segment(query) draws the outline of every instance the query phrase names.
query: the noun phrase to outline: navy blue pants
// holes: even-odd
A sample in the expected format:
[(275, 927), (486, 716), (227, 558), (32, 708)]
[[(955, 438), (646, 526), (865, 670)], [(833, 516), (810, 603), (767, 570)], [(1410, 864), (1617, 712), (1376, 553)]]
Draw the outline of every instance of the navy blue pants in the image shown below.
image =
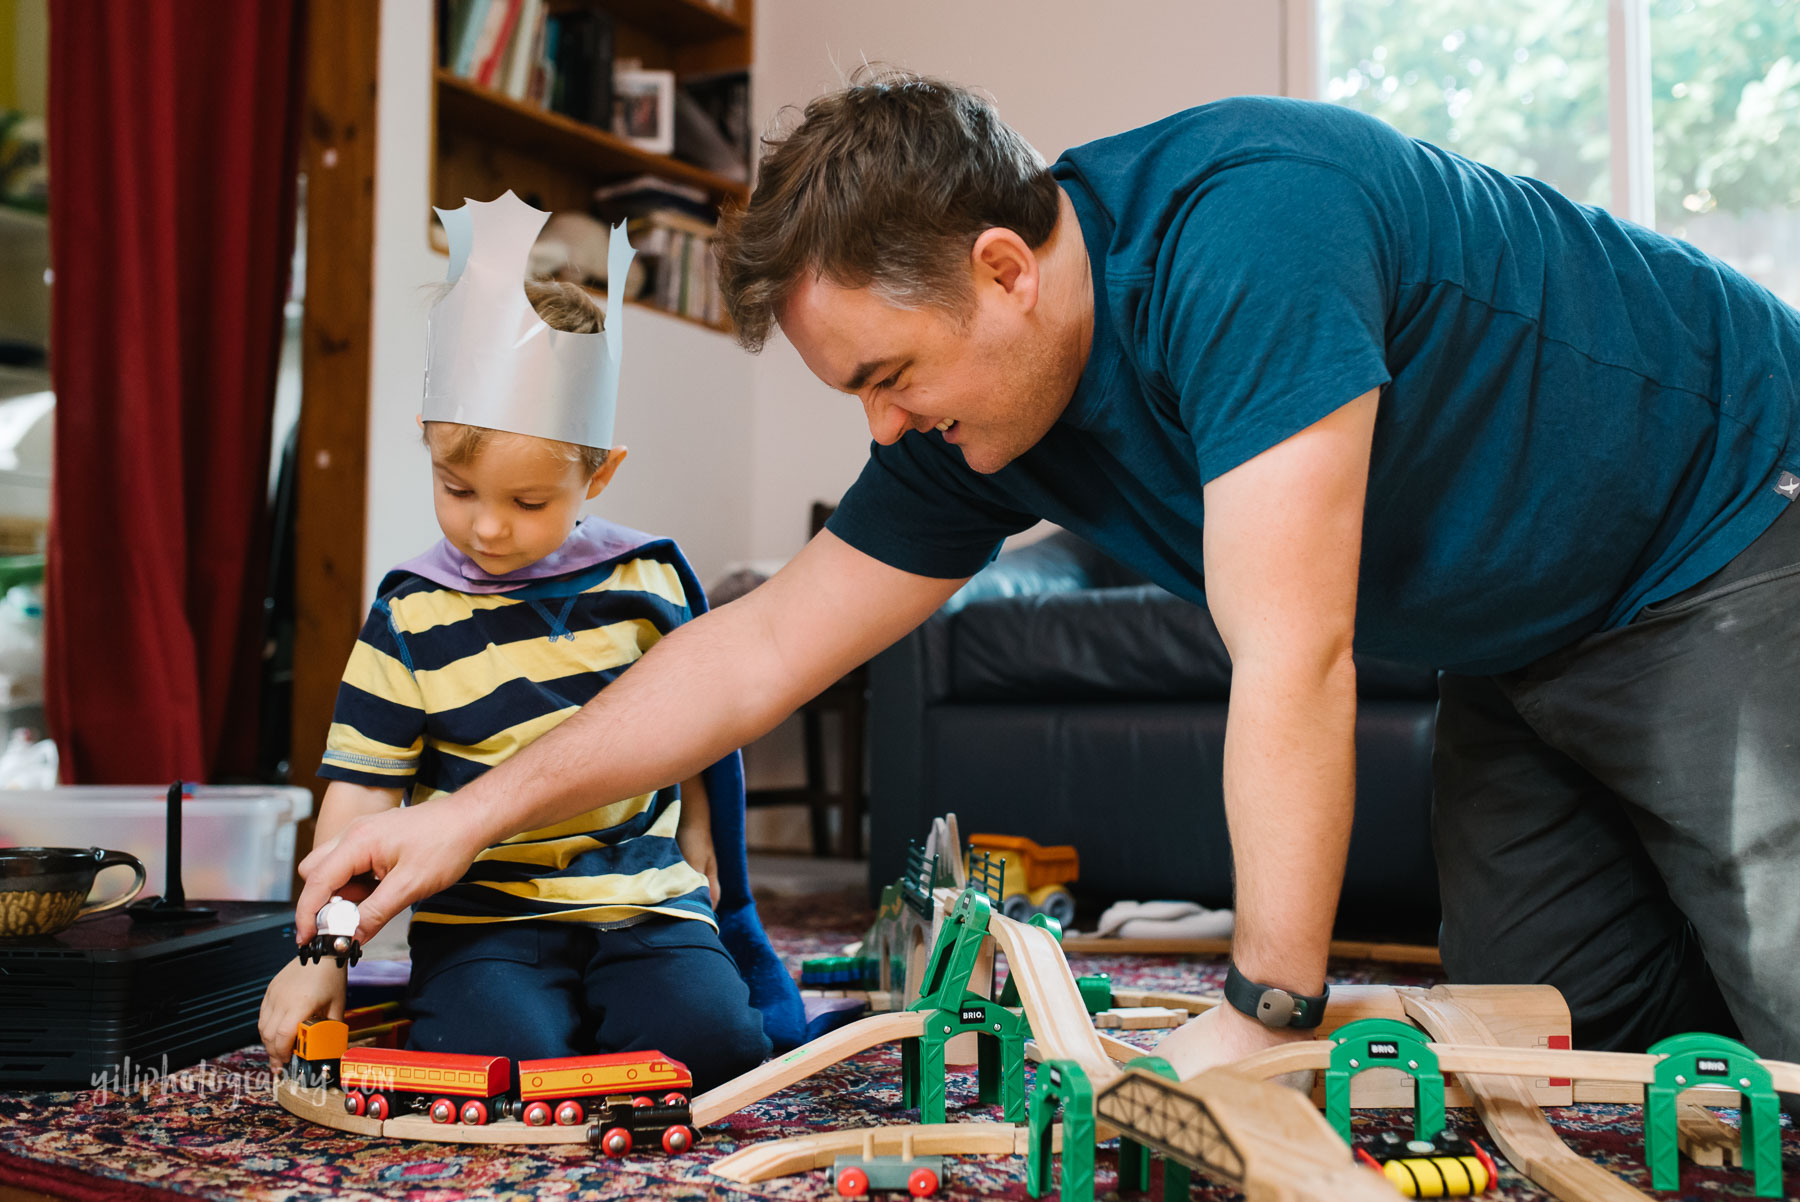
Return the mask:
[(511, 1056), (514, 1060), (655, 1049), (687, 1065), (699, 1090), (709, 1089), (758, 1065), (771, 1052), (758, 1012), (749, 1005), (748, 990), (714, 929), (704, 922), (655, 916), (632, 926), (607, 930), (576, 923), (524, 922), (471, 925), (415, 923), (410, 931), (413, 965), (406, 1002), (413, 1021), (408, 1047), (419, 1050)]

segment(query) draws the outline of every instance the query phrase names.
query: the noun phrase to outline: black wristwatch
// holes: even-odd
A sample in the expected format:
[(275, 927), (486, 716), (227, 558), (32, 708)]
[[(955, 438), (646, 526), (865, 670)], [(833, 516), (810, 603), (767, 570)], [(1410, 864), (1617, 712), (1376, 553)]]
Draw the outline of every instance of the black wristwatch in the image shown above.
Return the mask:
[(1232, 1007), (1271, 1028), (1313, 1029), (1322, 1021), (1330, 987), (1317, 996), (1297, 994), (1278, 988), (1254, 983), (1241, 974), (1233, 962), (1229, 968), (1222, 995)]

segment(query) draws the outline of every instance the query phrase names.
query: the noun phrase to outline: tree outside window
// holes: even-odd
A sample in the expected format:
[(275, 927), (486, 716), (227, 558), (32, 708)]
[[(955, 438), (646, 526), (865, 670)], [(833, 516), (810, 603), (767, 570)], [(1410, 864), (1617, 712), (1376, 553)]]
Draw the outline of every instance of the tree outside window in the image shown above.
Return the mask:
[[(1493, 0), (1316, 0), (1323, 97), (1377, 115), (1409, 134), (1515, 174), (1538, 177), (1583, 203), (1608, 204), (1617, 155), (1651, 155), (1654, 222), (1658, 230), (1694, 243), (1757, 279), (1792, 303), (1800, 303), (1800, 0)], [(1645, 146), (1615, 145), (1610, 121), (1613, 98), (1645, 83), (1629, 74), (1648, 71), (1649, 128)], [(1621, 53), (1609, 21), (1643, 21), (1649, 54), (1636, 63)]]

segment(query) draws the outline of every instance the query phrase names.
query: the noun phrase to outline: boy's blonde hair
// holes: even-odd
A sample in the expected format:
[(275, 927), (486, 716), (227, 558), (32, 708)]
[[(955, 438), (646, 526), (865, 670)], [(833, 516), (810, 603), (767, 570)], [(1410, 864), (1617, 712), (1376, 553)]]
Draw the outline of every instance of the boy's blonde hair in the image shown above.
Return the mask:
[[(548, 280), (527, 280), (524, 285), (525, 294), (540, 318), (552, 329), (573, 333), (598, 333), (601, 329), (601, 313), (587, 292), (574, 283)], [(423, 433), (424, 440), (444, 461), (452, 465), (466, 465), (478, 456), (493, 431), (483, 427), (438, 421), (427, 421)], [(609, 449), (547, 439), (538, 439), (549, 446), (560, 450), (570, 462), (580, 464), (584, 472), (590, 476), (608, 461)], [(453, 285), (446, 283), (437, 289), (434, 302), (447, 293)], [(432, 443), (433, 427), (444, 441)]]

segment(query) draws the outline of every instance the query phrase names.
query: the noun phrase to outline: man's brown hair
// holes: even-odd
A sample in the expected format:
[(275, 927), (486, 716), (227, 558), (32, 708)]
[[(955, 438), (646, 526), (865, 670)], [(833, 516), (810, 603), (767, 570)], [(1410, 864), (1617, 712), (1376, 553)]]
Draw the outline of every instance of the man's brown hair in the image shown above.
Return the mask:
[(757, 185), (749, 203), (725, 214), (718, 245), (720, 284), (739, 343), (754, 351), (764, 344), (780, 309), (802, 278), (812, 274), (846, 288), (868, 288), (890, 303), (903, 308), (933, 307), (962, 317), (970, 305), (968, 255), (977, 237), (988, 228), (1007, 227), (1036, 249), (1050, 237), (1058, 216), (1059, 190), (1037, 151), (999, 119), (990, 102), (958, 85), (888, 68), (864, 67), (852, 76), (849, 86), (810, 102), (790, 133), (765, 138)]

